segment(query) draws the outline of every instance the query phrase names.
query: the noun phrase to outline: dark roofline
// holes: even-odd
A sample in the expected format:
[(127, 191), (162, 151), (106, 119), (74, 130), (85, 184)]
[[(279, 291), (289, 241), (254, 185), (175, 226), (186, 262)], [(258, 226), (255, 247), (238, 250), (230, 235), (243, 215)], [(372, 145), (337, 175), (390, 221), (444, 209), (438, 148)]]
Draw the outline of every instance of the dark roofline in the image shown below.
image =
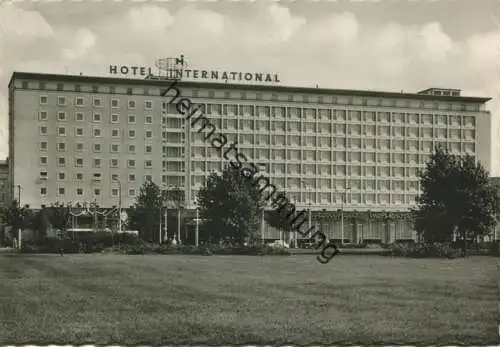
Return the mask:
[[(256, 84), (233, 84), (209, 82), (179, 81), (177, 85), (180, 87), (186, 87), (224, 89), (230, 88), (244, 90), (270, 91), (294, 93), (309, 93), (335, 95), (353, 95), (371, 97), (404, 98), (409, 99), (445, 101), (459, 101), (468, 102), (485, 103), (491, 99), (491, 97), (442, 96), (429, 95), (414, 93), (404, 93), (381, 91), (338, 89), (333, 89), (272, 85)], [(89, 76), (58, 74), (53, 74), (22, 72), (13, 72), (8, 85), (10, 89), (12, 82), (16, 79), (30, 79), (52, 81), (90, 83), (94, 82), (101, 84), (118, 84), (160, 86), (166, 86), (172, 83), (172, 81), (147, 79), (134, 79), (115, 77)]]

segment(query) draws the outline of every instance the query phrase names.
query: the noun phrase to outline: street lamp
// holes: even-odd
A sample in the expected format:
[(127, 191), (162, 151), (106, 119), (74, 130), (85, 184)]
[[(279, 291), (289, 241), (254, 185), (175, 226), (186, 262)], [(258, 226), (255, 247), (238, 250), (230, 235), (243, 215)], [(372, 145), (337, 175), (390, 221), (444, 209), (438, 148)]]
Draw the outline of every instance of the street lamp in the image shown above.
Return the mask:
[[(312, 205), (308, 190), (305, 191), (307, 197), (308, 205), (308, 228), (309, 232), (311, 230), (312, 222), (312, 212), (311, 205)], [(307, 185), (305, 180), (301, 180), (302, 186), (307, 186)], [(297, 240), (296, 242), (296, 248), (297, 246)]]
[(20, 186), (19, 184), (15, 186), (18, 188), (18, 198), (17, 203), (18, 201), (18, 206), (21, 207), (21, 189), (22, 189), (21, 185)]
[(341, 245), (344, 245), (344, 196), (346, 201), (347, 199), (347, 191), (351, 189), (350, 188), (346, 186), (343, 192), (341, 202), (341, 211), (340, 209), (341, 215)]
[(119, 208), (118, 213), (119, 217), (118, 226), (118, 231), (121, 235), (122, 229), (122, 190), (121, 181), (117, 178), (114, 180), (118, 183), (119, 189), (119, 195), (118, 193), (119, 199)]
[[(19, 225), (18, 232), (18, 240), (17, 244), (19, 249), (21, 249), (22, 237), (22, 231), (20, 226)], [(21, 198), (20, 200), (21, 194), (21, 185), (17, 184), (19, 185), (16, 185), (18, 189), (18, 206), (20, 210), (21, 208)]]
[(197, 198), (196, 200), (195, 198), (194, 203), (196, 210), (196, 216), (195, 223), (196, 221), (195, 238), (195, 245), (198, 246), (199, 240), (199, 208)]

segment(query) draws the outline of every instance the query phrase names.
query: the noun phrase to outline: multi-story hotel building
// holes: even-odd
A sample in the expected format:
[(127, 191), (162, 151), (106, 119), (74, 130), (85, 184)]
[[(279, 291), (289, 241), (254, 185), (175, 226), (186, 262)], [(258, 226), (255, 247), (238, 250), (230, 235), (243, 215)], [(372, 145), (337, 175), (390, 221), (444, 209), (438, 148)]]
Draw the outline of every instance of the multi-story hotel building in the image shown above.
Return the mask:
[[(183, 96), (200, 105), (206, 116), (232, 143), (237, 141), (240, 152), (244, 154), (269, 176), (271, 183), (287, 192), (288, 196), (298, 207), (327, 212), (340, 210), (404, 212), (412, 207), (419, 192), (418, 172), (436, 145), (444, 145), (454, 154), (471, 154), (489, 170), (491, 159), (491, 115), (484, 107), (489, 98), (462, 97), (459, 90), (431, 88), (417, 93), (406, 93), (290, 87), (271, 85), (228, 84), (181, 81), (176, 84)], [(101, 206), (117, 205), (120, 188), (124, 207), (132, 204), (144, 180), (150, 179), (161, 185), (184, 188), (187, 208), (192, 210), (195, 195), (210, 171), (223, 169), (227, 164), (218, 152), (204, 139), (204, 135), (160, 95), (172, 82), (164, 80), (96, 77), (14, 72), (9, 84), (9, 135), (11, 197), (15, 186), (21, 186), (21, 201), (35, 208), (57, 201), (88, 201), (96, 199)], [(378, 226), (379, 222), (346, 223), (346, 238), (352, 241), (377, 238), (390, 240), (415, 237), (406, 225)], [(323, 226), (334, 238), (338, 236), (338, 221), (330, 221)]]

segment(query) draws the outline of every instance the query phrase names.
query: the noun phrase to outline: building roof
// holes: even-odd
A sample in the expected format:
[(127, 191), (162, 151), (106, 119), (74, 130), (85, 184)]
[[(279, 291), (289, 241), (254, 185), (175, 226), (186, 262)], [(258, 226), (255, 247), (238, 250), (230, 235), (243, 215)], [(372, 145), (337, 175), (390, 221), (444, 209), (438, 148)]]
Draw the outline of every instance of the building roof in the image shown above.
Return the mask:
[[(180, 81), (176, 84), (181, 87), (224, 89), (229, 88), (239, 90), (271, 91), (289, 93), (303, 93), (373, 97), (381, 97), (403, 99), (434, 100), (435, 101), (450, 101), (476, 103), (485, 103), (491, 99), (491, 97), (442, 96), (430, 95), (415, 93), (411, 93), (364, 90), (334, 89), (303, 87), (298, 87), (278, 85), (250, 84), (234, 84), (207, 82), (187, 81)], [(77, 83), (93, 83), (114, 85), (119, 84), (151, 86), (169, 86), (174, 81), (170, 80), (138, 79), (114, 77), (91, 76), (58, 74), (35, 73), (25, 72), (13, 72), (9, 84), (9, 89), (14, 79), (24, 79), (46, 81), (55, 81)]]

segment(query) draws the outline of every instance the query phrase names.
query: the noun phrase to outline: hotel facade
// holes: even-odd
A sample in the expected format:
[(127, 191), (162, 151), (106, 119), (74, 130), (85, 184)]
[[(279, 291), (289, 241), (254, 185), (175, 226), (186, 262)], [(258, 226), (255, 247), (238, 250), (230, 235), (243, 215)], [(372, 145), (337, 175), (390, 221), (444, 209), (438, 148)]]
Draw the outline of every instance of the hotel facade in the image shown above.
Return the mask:
[[(343, 232), (345, 242), (388, 241), (416, 238), (410, 224), (406, 219), (371, 218), (375, 215), (406, 214), (413, 205), (420, 190), (417, 174), (437, 144), (445, 147), (455, 154), (471, 154), (489, 170), (491, 163), (491, 115), (486, 109), (487, 98), (461, 96), (459, 90), (432, 88), (416, 93), (406, 93), (290, 87), (280, 86), (179, 81), (176, 86), (182, 95), (198, 105), (212, 124), (232, 142), (237, 142), (239, 150), (265, 174), (276, 187), (283, 190), (298, 209), (311, 209), (313, 219), (331, 239), (338, 239)], [(165, 80), (97, 77), (14, 72), (9, 84), (9, 196), (16, 196), (14, 189), (19, 186), (21, 202), (36, 208), (56, 202), (73, 202), (96, 201), (103, 207), (118, 206), (120, 194), (124, 209), (133, 203), (143, 182), (149, 179), (164, 187), (180, 187), (185, 192), (185, 209), (193, 211), (195, 195), (211, 171), (223, 169), (228, 163), (204, 138), (205, 134), (178, 112), (170, 98), (160, 96), (172, 82)], [(266, 240), (279, 237), (278, 231), (264, 225), (263, 230)]]

